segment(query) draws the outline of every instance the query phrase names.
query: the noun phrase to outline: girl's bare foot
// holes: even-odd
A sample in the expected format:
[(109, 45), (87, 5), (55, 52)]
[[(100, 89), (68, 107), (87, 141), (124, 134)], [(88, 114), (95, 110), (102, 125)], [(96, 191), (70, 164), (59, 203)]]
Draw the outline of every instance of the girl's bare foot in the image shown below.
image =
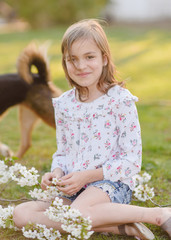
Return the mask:
[(171, 238), (171, 208), (165, 208), (164, 210), (163, 208), (163, 213), (161, 218), (160, 220), (160, 224), (159, 224), (162, 229), (167, 232), (170, 238)]

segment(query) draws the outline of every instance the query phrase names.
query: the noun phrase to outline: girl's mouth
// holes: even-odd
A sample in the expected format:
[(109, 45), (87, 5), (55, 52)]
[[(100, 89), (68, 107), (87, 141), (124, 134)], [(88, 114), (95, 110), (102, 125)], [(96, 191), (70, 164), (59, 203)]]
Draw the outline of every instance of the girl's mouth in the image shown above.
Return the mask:
[(77, 74), (77, 76), (84, 77), (88, 76), (90, 73), (91, 72), (85, 72)]

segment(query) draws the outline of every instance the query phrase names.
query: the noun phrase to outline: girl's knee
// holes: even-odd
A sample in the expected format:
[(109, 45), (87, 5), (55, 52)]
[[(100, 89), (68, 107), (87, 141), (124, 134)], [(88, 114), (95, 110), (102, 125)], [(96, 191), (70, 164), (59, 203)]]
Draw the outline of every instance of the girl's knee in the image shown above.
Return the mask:
[(71, 208), (79, 210), (83, 218), (84, 217), (85, 218), (90, 217), (91, 220), (92, 210), (93, 209), (89, 206), (77, 206), (77, 204), (73, 204), (75, 203), (71, 204)]
[(17, 228), (21, 228), (26, 225), (27, 225), (28, 221), (26, 221), (27, 217), (26, 219), (27, 212), (26, 214), (26, 209), (23, 208), (22, 204), (19, 205), (14, 208), (13, 217), (13, 219), (14, 223)]

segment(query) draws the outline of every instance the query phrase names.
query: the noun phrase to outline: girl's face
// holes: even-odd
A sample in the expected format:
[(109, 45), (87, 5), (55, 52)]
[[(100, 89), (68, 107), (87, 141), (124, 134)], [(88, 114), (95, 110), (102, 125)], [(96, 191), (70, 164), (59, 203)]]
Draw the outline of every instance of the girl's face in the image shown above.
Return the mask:
[(101, 76), (103, 68), (107, 63), (107, 57), (102, 55), (102, 53), (93, 39), (87, 40), (82, 39), (74, 42), (72, 45), (70, 53), (71, 53), (71, 57), (67, 52), (66, 55), (66, 65), (68, 73), (70, 77), (74, 82), (83, 87), (87, 87), (90, 93), (90, 91), (97, 91), (97, 84)]

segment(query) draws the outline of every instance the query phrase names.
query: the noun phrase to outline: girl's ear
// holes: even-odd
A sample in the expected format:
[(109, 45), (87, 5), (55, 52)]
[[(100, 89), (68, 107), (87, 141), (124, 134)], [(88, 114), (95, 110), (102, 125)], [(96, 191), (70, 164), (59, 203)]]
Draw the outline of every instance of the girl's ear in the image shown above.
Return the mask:
[(108, 60), (106, 55), (103, 55), (103, 66), (106, 66), (108, 64)]

